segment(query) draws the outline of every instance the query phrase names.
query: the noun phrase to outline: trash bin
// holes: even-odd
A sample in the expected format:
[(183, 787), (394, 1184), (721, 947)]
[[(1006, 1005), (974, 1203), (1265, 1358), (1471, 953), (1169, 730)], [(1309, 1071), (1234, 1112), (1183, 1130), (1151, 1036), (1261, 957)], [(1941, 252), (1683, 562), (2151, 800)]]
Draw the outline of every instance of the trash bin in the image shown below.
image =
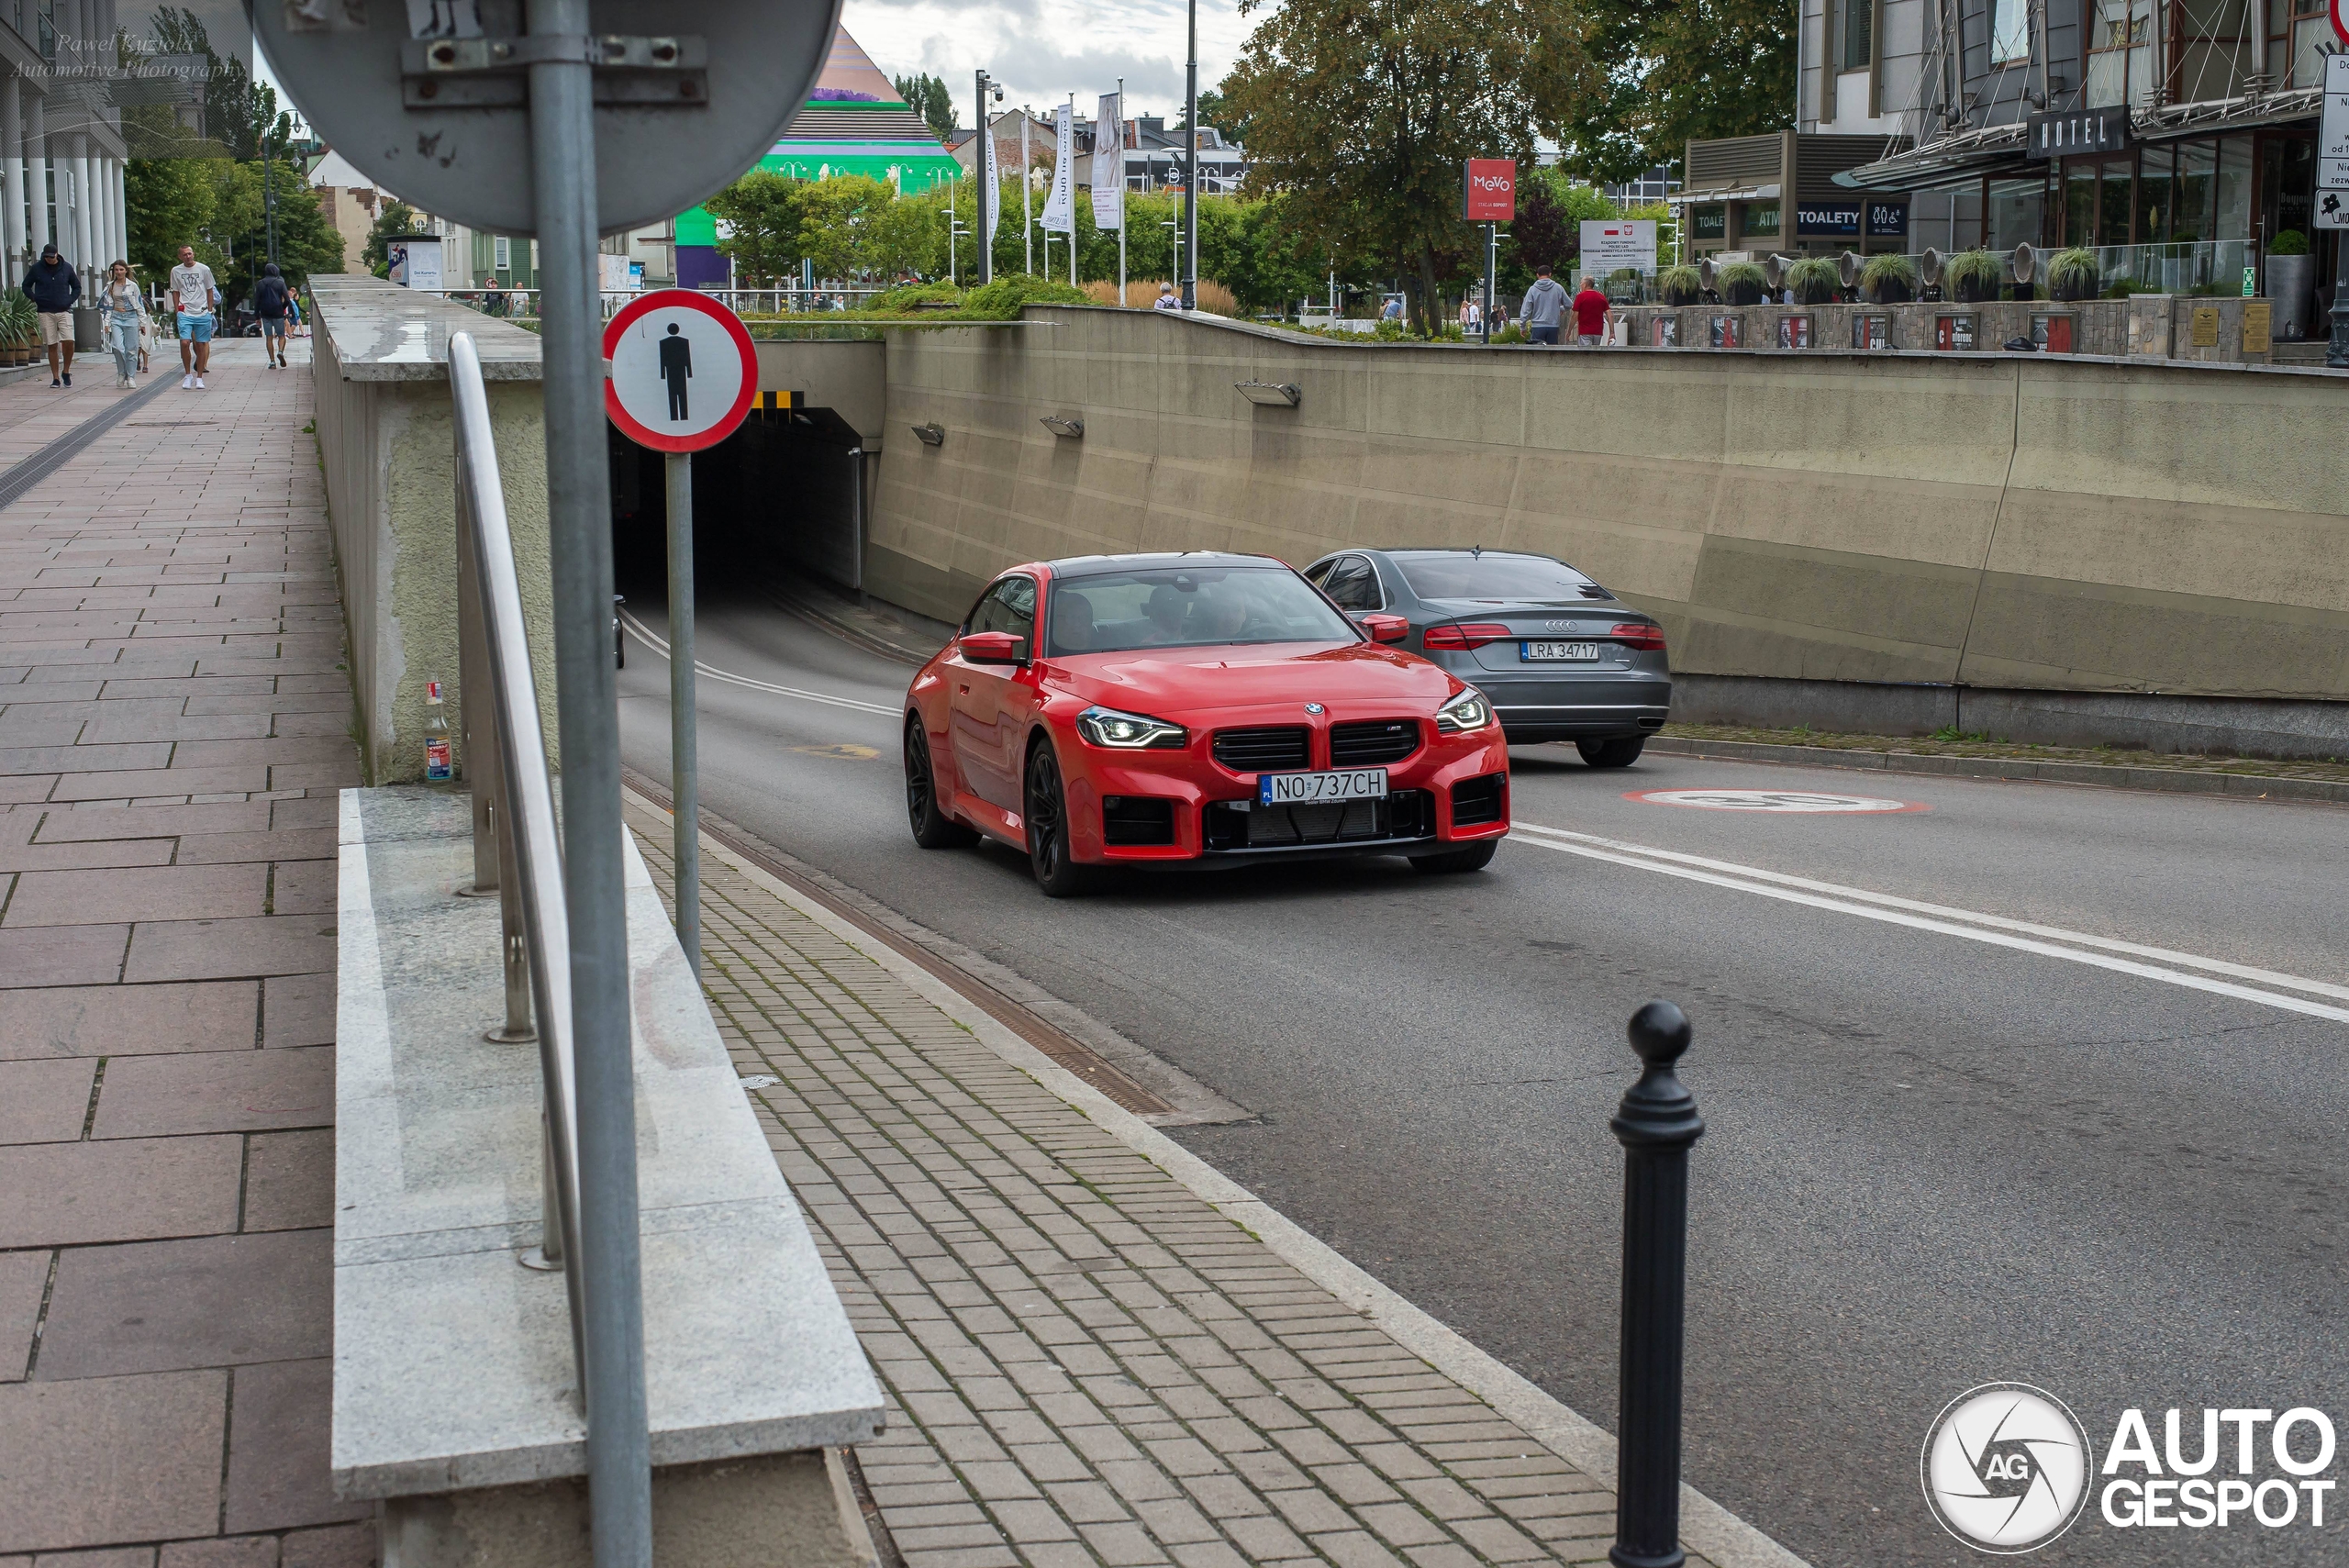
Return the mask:
[(77, 305), (73, 311), (74, 326), (74, 346), (76, 353), (104, 350), (103, 313), (98, 307), (89, 305)]

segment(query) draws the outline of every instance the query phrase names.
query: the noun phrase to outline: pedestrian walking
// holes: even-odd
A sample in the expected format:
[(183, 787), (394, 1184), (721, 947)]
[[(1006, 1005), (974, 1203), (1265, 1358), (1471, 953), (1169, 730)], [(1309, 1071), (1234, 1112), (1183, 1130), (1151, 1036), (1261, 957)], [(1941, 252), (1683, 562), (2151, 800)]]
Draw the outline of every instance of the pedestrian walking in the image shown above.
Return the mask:
[(1536, 281), (1520, 304), (1520, 317), (1531, 342), (1554, 347), (1559, 343), (1562, 318), (1567, 304), (1566, 292), (1554, 281), (1552, 265), (1544, 263), (1537, 266)]
[(131, 388), (140, 369), (141, 339), (147, 318), (142, 294), (127, 261), (118, 260), (110, 265), (107, 281), (101, 292), (105, 336), (116, 363), (117, 390)]
[(287, 315), (290, 337), (305, 337), (304, 319), (299, 299), (298, 289), (289, 286), (287, 301)]
[(260, 322), (263, 333), (265, 363), (271, 368), (287, 368), (285, 350), (287, 308), (292, 292), (284, 281), (278, 264), (272, 262), (265, 264), (262, 277), (256, 283), (251, 300), (252, 308)]
[(170, 273), (170, 290), (175, 313), (184, 369), (182, 388), (202, 390), (208, 367), (209, 348), (216, 323), (215, 312), (222, 295), (209, 266), (195, 260), (193, 247), (184, 245), (179, 251), (180, 261)]
[(1593, 282), (1586, 278), (1583, 287), (1573, 298), (1571, 306), (1575, 319), (1579, 345), (1586, 348), (1600, 346), (1604, 341), (1610, 308), (1609, 298)]
[(1153, 310), (1179, 312), (1182, 308), (1181, 300), (1171, 283), (1162, 283), (1159, 295), (1153, 305)]
[(74, 348), (73, 306), (83, 294), (83, 284), (74, 269), (63, 261), (55, 243), (47, 245), (20, 284), (34, 304), (52, 377), (52, 388), (70, 388)]

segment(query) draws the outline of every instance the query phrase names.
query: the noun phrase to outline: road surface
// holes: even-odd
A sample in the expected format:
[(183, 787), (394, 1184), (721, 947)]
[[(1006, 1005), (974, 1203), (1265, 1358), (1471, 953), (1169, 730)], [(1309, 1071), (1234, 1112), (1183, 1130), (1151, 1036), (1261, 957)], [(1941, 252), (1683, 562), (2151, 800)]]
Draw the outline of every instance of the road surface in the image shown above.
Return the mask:
[[(1620, 1154), (1606, 1122), (1632, 1070), (1622, 1023), (1652, 996), (1678, 1001), (1697, 1029), (1683, 1071), (1709, 1124), (1693, 1165), (1686, 1434), (1687, 1479), (1818, 1565), (1978, 1562), (1932, 1521), (1919, 1492), (1919, 1448), (1936, 1412), (1973, 1385), (2022, 1380), (2068, 1402), (2100, 1455), (2124, 1409), (2183, 1407), (2191, 1458), (2203, 1407), (2349, 1409), (2343, 1128), (2349, 1120), (2349, 968), (2341, 962), (2349, 814), (2329, 806), (1654, 758), (1625, 773), (1587, 770), (1566, 747), (1521, 748), (1513, 756), (1516, 832), (1484, 874), (1420, 878), (1397, 860), (1134, 880), (1081, 902), (1046, 901), (1008, 849), (925, 853), (910, 842), (902, 805), (896, 716), (909, 672), (754, 599), (703, 605), (702, 678), (700, 752), (705, 806), (1073, 1004), (1252, 1113), (1250, 1120), (1171, 1129), (1174, 1136), (1400, 1292), (1601, 1425), (1614, 1424)], [(2090, 1563), (2343, 1562), (2338, 1497), (2323, 1527), (2115, 1529), (2089, 1509), (2051, 1558)], [(667, 668), (651, 646), (631, 639), (621, 708), (627, 762), (667, 776)], [(1650, 790), (1820, 793), (1895, 800), (1912, 809), (1848, 813), (1708, 809), (1625, 798)], [(641, 584), (629, 602), (657, 638), (662, 589)], [(2253, 1480), (2280, 1477), (2261, 1437)]]

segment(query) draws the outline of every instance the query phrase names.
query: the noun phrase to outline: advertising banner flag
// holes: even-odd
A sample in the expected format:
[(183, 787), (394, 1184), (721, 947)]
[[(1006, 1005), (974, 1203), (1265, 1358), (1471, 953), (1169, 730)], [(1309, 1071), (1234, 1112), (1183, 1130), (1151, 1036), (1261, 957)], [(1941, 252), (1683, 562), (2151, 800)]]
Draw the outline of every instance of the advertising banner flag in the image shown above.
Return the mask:
[(991, 122), (982, 128), (980, 138), (980, 179), (984, 230), (981, 242), (985, 254), (992, 256), (997, 228), (1000, 191), (997, 147), (994, 126)]
[(1101, 95), (1097, 114), (1090, 185), (1092, 206), (1097, 229), (1121, 229), (1125, 184), (1123, 161), (1124, 138), (1121, 94)]
[(1463, 217), (1469, 222), (1509, 223), (1515, 219), (1516, 167), (1513, 160), (1493, 159), (1471, 159), (1464, 161)]
[(1039, 219), (1040, 227), (1050, 232), (1071, 232), (1075, 227), (1074, 194), (1075, 159), (1073, 105), (1064, 103), (1055, 109), (1055, 165), (1051, 188)]

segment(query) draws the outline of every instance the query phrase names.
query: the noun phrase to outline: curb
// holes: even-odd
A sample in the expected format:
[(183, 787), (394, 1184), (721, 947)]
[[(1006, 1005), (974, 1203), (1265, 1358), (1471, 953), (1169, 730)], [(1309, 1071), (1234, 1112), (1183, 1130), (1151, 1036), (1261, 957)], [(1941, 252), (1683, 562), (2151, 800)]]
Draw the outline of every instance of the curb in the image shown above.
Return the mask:
[[(1025, 1040), (927, 968), (822, 903), (804, 894), (720, 840), (703, 834), (706, 850), (889, 972), (1006, 1061), (1022, 1070), (1247, 1231), (1282, 1259), (1593, 1480), (1614, 1486), (1616, 1443), (1614, 1437), (1383, 1284), (1254, 1195)], [(1681, 1485), (1682, 1542), (1721, 1568), (1810, 1568), (1805, 1560), (1684, 1481)], [(662, 809), (643, 793), (632, 791), (646, 805)]]
[(2244, 800), (2287, 801), (2349, 805), (2349, 783), (2255, 774), (2054, 762), (1985, 758), (1653, 736), (1646, 741), (1649, 751), (1693, 758), (2022, 782), (2056, 783), (2145, 791), (2214, 795)]
[(866, 628), (854, 625), (813, 596), (797, 593), (771, 583), (764, 586), (769, 596), (780, 607), (865, 651), (917, 668), (927, 662), (939, 650), (922, 651), (892, 640)]

